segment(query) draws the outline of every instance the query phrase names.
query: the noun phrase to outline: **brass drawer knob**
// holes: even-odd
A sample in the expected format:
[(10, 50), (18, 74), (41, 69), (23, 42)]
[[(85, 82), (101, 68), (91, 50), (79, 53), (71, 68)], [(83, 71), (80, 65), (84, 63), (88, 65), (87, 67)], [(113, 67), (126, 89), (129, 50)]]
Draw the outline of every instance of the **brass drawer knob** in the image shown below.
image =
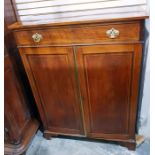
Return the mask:
[(111, 28), (111, 29), (106, 31), (106, 35), (110, 38), (113, 39), (118, 37), (120, 33), (118, 32), (120, 31), (113, 28)]
[(38, 42), (37, 43), (41, 41), (43, 37), (42, 36), (41, 34), (36, 33), (32, 35), (32, 40), (33, 38), (34, 42)]

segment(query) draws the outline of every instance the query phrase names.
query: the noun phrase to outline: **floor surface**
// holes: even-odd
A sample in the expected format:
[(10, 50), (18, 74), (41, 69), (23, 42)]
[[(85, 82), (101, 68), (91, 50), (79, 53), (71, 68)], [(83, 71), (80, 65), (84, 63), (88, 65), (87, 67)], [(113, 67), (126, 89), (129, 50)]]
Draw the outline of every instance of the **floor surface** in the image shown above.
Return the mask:
[(45, 139), (40, 131), (38, 131), (38, 132), (34, 138), (29, 148), (26, 153), (26, 155), (148, 155), (150, 154), (149, 145), (149, 141), (146, 141), (137, 148), (136, 151), (130, 151), (126, 148), (121, 146), (109, 143), (99, 142), (93, 142), (87, 141), (62, 138), (52, 138), (51, 140), (47, 140)]

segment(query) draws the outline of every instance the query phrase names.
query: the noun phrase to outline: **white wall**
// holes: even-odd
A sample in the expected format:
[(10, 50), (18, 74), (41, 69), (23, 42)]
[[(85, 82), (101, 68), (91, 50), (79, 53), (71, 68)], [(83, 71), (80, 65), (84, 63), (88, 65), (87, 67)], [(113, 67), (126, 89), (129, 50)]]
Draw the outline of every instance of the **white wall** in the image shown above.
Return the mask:
[(139, 130), (139, 134), (141, 134), (145, 136), (147, 138), (151, 137), (150, 136), (150, 84), (149, 86), (150, 82), (150, 66), (149, 68), (150, 59), (148, 58), (147, 62), (147, 66), (145, 76), (144, 90), (144, 94), (142, 102), (142, 105), (140, 117), (141, 125)]
[[(149, 39), (148, 37), (146, 41), (145, 45), (146, 43), (146, 49), (144, 50), (148, 50), (146, 65), (146, 68), (144, 82), (144, 88), (143, 93), (142, 104), (140, 118), (140, 123), (139, 134), (141, 134), (145, 136), (146, 138), (150, 138), (150, 55), (149, 48), (147, 48), (149, 45)], [(145, 25), (147, 30), (149, 31), (149, 20), (147, 20)]]

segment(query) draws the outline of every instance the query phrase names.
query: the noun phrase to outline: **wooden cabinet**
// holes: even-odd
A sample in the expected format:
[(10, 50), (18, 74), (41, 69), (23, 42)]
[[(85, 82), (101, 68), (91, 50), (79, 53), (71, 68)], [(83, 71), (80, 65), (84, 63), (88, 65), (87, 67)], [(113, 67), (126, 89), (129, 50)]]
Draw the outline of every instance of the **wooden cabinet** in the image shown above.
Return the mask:
[(16, 23), (10, 27), (13, 31), (17, 42), (21, 57), (23, 63), (32, 88), (33, 92), (42, 120), (44, 127), (44, 136), (47, 138), (53, 135), (69, 135), (116, 141), (117, 141), (131, 149), (135, 149), (135, 135), (136, 115), (138, 99), (138, 93), (141, 63), (143, 38), (142, 37), (144, 17), (138, 17), (140, 18), (118, 19), (108, 21), (79, 22), (38, 25), (28, 26)]
[(38, 128), (38, 121), (37, 121), (31, 117), (31, 114), (26, 102), (26, 100), (21, 84), (13, 68), (13, 66), (10, 60), (9, 56), (5, 56), (4, 63), (5, 61), (4, 76), (4, 119), (5, 121), (4, 125), (5, 143), (5, 154), (7, 155), (16, 154), (20, 154), (24, 152), (27, 148), (32, 138), (36, 132)]
[[(5, 81), (4, 88), (4, 92), (5, 96), (4, 100), (5, 104), (5, 133), (7, 133), (8, 134), (10, 138), (10, 142), (14, 144), (15, 142), (15, 144), (19, 143), (21, 134), (24, 127), (26, 126), (28, 120), (29, 122), (31, 118), (31, 117), (27, 106), (26, 106), (23, 94), (20, 92), (22, 91), (20, 88), (19, 83), (18, 83), (14, 72), (10, 61), (8, 55), (5, 59), (5, 66), (4, 83)], [(20, 103), (23, 102), (22, 104)]]
[[(17, 60), (18, 55), (17, 48), (13, 34), (8, 28), (8, 26), (16, 21), (16, 16), (15, 16), (11, 0), (5, 0), (4, 2), (5, 7), (4, 26), (4, 56), (5, 54), (4, 61), (4, 144), (4, 154), (7, 155), (17, 155), (22, 154), (25, 152), (29, 145), (39, 126), (39, 122), (34, 118), (32, 117), (32, 113), (31, 109), (29, 105), (33, 103), (28, 101), (32, 100), (31, 99), (30, 95), (27, 94), (25, 88), (29, 88), (24, 86), (27, 85), (26, 81), (21, 74), (21, 69), (22, 67), (16, 64), (21, 64)], [(23, 81), (25, 82), (23, 85)]]

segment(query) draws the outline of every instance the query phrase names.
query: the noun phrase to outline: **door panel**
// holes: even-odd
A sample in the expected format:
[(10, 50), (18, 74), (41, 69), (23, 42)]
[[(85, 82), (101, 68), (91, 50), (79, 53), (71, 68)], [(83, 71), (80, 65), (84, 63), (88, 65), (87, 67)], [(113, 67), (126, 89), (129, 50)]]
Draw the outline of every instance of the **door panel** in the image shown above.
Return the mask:
[(130, 118), (133, 117), (133, 113), (129, 110), (133, 107), (136, 107), (136, 97), (132, 104), (131, 102), (132, 95), (138, 90), (134, 90), (132, 86), (132, 81), (134, 76), (138, 77), (138, 73), (136, 70), (136, 66), (134, 66), (136, 55), (134, 51), (134, 45), (103, 45), (101, 46), (85, 46), (77, 48), (77, 63), (79, 71), (79, 76), (81, 92), (82, 97), (87, 133), (89, 136), (96, 137), (109, 137), (122, 138), (126, 138), (130, 135), (130, 130), (129, 126), (131, 125)]
[(82, 131), (82, 126), (80, 112), (80, 105), (77, 94), (75, 77), (74, 64), (74, 58), (72, 48), (56, 47), (49, 48), (34, 48), (20, 49), (20, 53), (26, 69), (34, 93), (40, 112), (42, 115), (42, 119), (46, 125), (46, 129), (52, 132), (64, 133), (77, 134), (82, 134), (83, 130)]

